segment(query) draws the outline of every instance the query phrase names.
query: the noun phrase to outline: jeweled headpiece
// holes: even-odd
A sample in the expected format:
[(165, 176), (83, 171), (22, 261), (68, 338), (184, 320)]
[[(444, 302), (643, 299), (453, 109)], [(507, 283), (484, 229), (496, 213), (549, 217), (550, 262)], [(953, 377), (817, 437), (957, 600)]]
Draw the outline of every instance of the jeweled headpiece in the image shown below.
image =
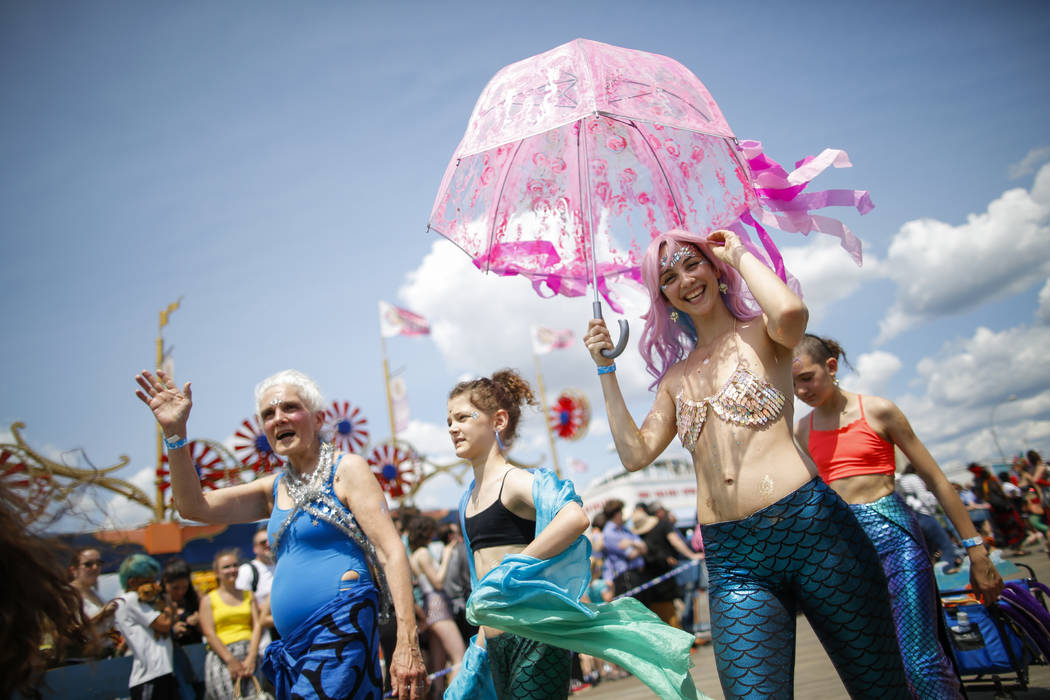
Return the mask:
[(696, 257), (697, 252), (693, 246), (689, 245), (681, 245), (670, 255), (665, 255), (660, 258), (660, 266), (661, 270), (671, 267), (678, 263), (681, 259), (691, 257)]

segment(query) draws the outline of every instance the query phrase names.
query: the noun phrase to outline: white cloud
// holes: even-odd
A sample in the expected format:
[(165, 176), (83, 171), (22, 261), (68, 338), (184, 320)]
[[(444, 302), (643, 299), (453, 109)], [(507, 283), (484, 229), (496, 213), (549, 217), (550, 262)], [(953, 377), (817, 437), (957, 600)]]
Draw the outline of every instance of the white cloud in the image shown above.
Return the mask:
[(1036, 315), (1038, 322), (1046, 325), (1050, 324), (1050, 280), (1048, 280), (1041, 289), (1038, 296), (1038, 307)]
[(1016, 294), (1047, 278), (1050, 273), (1050, 165), (1041, 167), (1030, 192), (1020, 188), (1010, 190), (991, 203), (985, 213), (970, 215), (966, 223), (956, 226), (932, 219), (913, 220), (904, 224), (891, 243), (885, 263), (886, 273), (898, 284), (898, 297), (880, 324), (879, 342), (883, 342), (926, 320), (937, 316), (958, 313), (986, 302)]
[(1035, 172), (1036, 168), (1050, 159), (1050, 147), (1042, 146), (1031, 150), (1019, 161), (1010, 165), (1008, 169), (1010, 179), (1017, 179)]
[(843, 387), (854, 392), (863, 394), (884, 395), (886, 386), (892, 378), (902, 368), (902, 363), (896, 355), (883, 351), (875, 351), (862, 355), (854, 361), (856, 372), (845, 375), (841, 380)]
[(398, 437), (409, 443), (422, 455), (436, 462), (443, 463), (452, 462), (457, 459), (454, 453), (446, 426), (412, 419), (404, 433), (399, 433)]
[[(399, 291), (398, 297), (407, 306), (427, 317), (431, 324), (431, 336), (447, 367), (453, 372), (466, 372), (473, 377), (505, 366), (516, 367), (531, 380), (535, 364), (531, 349), (529, 329), (532, 324), (558, 329), (571, 329), (578, 338), (571, 348), (556, 351), (541, 358), (541, 366), (549, 393), (555, 388), (578, 386), (593, 400), (600, 397), (594, 364), (581, 340), (591, 314), (591, 297), (542, 299), (523, 277), (500, 277), (481, 273), (460, 250), (445, 240), (438, 240), (417, 269), (408, 274), (408, 281)], [(619, 381), (628, 401), (648, 394), (649, 378), (636, 348), (642, 325), (640, 316), (647, 307), (647, 295), (635, 285), (620, 285), (616, 291), (630, 325), (631, 339), (627, 349), (617, 360)], [(604, 316), (616, 335), (616, 319), (622, 317), (604, 304)]]
[(971, 337), (947, 343), (935, 356), (924, 358), (917, 366), (922, 393), (905, 395), (897, 401), (920, 437), (943, 466), (957, 467), (971, 461), (999, 461), (1002, 455), (1008, 456), (1027, 449), (1046, 449), (1050, 444), (1050, 356), (1044, 350), (1050, 343), (1050, 326), (1023, 326), (998, 332), (979, 327)]
[(837, 240), (827, 236), (816, 236), (804, 246), (785, 247), (781, 249), (787, 269), (797, 277), (802, 287), (803, 295), (810, 312), (810, 327), (818, 324), (825, 311), (836, 302), (851, 295), (865, 282), (885, 276), (882, 265), (874, 255), (865, 252), (863, 267), (856, 266), (840, 246)]

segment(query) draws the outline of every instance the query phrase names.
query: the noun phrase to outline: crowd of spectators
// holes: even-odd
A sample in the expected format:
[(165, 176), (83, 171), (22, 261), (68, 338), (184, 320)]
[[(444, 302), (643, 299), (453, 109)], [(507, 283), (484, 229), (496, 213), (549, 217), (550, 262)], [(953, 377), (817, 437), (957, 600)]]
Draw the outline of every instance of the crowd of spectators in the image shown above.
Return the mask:
[[(163, 568), (147, 555), (131, 555), (120, 566), (122, 594), (111, 600), (102, 600), (96, 587), (104, 563), (99, 548), (80, 548), (73, 553), (68, 570), (68, 599), (80, 602), (76, 624), (57, 635), (53, 624), (37, 642), (44, 653), (23, 674), (22, 681), (37, 675), (47, 663), (106, 659), (123, 653), (134, 656), (128, 687), (131, 697), (232, 698), (232, 685), (256, 674), (257, 661), (274, 631), (268, 601), (274, 562), (264, 527), (252, 536), (253, 559), (242, 562), (236, 550), (223, 550), (215, 559), (216, 590), (202, 591), (193, 585), (193, 572), (185, 561), (174, 557)], [(700, 528), (682, 530), (676, 526), (675, 517), (658, 503), (637, 503), (629, 517), (622, 501), (612, 500), (594, 517), (589, 535), (592, 546), (592, 580), (586, 596), (595, 603), (631, 594), (669, 624), (694, 633), (704, 642), (706, 574)], [(429, 652), (428, 670), (440, 676), (431, 688), (431, 697), (440, 698), (477, 629), (465, 618), (471, 579), (459, 523), (439, 522), (408, 506), (396, 512), (394, 521), (402, 535), (414, 577), (421, 647)], [(985, 542), (1014, 556), (1025, 556), (1035, 545), (1050, 555), (1050, 523), (1047, 518), (1050, 470), (1037, 452), (1031, 451), (997, 474), (979, 463), (969, 465), (973, 485), (953, 484)], [(897, 490), (916, 513), (933, 560), (943, 562), (942, 573), (953, 574), (962, 562), (958, 535), (940, 510), (936, 500), (912, 468), (897, 477)], [(598, 659), (579, 654), (574, 661), (574, 690), (627, 673)], [(208, 641), (213, 668), (200, 679), (181, 647)], [(244, 607), (247, 617), (233, 610)]]

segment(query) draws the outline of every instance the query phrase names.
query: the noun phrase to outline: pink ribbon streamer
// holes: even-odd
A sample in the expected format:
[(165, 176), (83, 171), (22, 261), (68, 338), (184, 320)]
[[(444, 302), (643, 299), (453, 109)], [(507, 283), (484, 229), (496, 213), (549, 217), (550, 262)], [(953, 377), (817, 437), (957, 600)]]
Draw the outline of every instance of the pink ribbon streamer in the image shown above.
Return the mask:
[(738, 144), (752, 171), (758, 203), (740, 217), (740, 222), (754, 228), (778, 275), (784, 280), (782, 256), (761, 224), (790, 232), (806, 234), (815, 231), (838, 237), (842, 247), (858, 265), (862, 264), (862, 243), (843, 222), (831, 217), (812, 214), (813, 210), (834, 206), (847, 206), (855, 208), (862, 215), (871, 211), (874, 206), (867, 191), (838, 189), (813, 192), (803, 192), (807, 185), (818, 175), (829, 167), (851, 167), (847, 153), (839, 149), (824, 149), (817, 157), (809, 156), (796, 163), (795, 169), (790, 174), (777, 162), (764, 153), (761, 142), (745, 139)]

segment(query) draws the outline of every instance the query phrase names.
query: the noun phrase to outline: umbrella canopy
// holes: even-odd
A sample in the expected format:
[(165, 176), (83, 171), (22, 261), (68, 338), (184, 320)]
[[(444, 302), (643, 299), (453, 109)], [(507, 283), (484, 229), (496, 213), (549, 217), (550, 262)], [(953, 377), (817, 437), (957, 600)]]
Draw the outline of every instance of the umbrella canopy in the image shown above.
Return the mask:
[(615, 307), (605, 281), (622, 276), (637, 279), (641, 254), (650, 237), (675, 226), (701, 232), (730, 225), (752, 206), (755, 198), (749, 171), (724, 116), (702, 83), (686, 67), (664, 56), (579, 39), (504, 68), (490, 81), (477, 102), (464, 137), (446, 171), (428, 225), (463, 249), (480, 269), (502, 275), (521, 274), (531, 279), (538, 292), (580, 296), (590, 282)]
[[(766, 155), (758, 141), (738, 141), (706, 87), (686, 68), (669, 57), (579, 39), (502, 69), (490, 80), (475, 107), (465, 134), (444, 175), (427, 225), (463, 249), (479, 269), (500, 275), (525, 275), (540, 295), (580, 296), (590, 284), (594, 292), (594, 316), (601, 317), (599, 295), (620, 312), (609, 283), (625, 279), (640, 281), (640, 260), (648, 241), (665, 230), (681, 227), (700, 235), (722, 227), (738, 232), (744, 245), (800, 294), (797, 282), (787, 274), (779, 251), (762, 225), (802, 234), (816, 231), (836, 236), (857, 264), (861, 263), (861, 243), (841, 221), (811, 212), (829, 206), (852, 206), (863, 214), (873, 208), (866, 190), (803, 191), (814, 177), (828, 167), (850, 167), (845, 151), (828, 149), (798, 162), (790, 173)], [(613, 351), (602, 350), (607, 358), (623, 352), (627, 325), (621, 319), (621, 338)], [(747, 230), (755, 232), (761, 245), (754, 244)]]

